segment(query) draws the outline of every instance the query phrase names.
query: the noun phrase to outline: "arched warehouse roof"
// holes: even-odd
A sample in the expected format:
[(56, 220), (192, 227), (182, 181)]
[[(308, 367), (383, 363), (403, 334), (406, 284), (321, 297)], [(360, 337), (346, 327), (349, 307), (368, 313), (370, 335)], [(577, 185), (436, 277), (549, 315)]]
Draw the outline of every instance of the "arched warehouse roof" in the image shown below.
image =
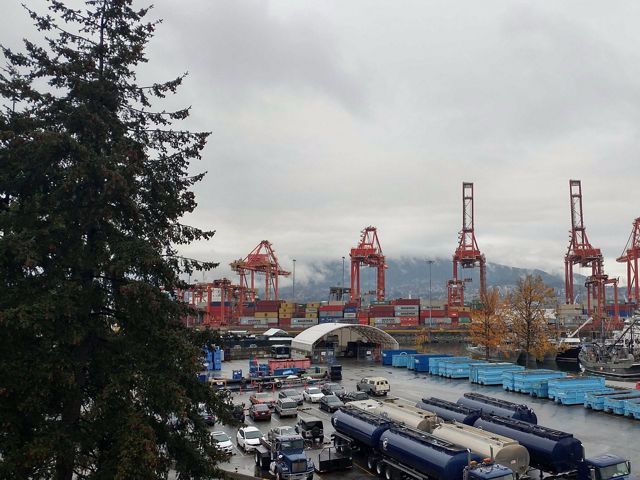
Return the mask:
[(312, 352), (314, 344), (321, 340), (324, 336), (338, 331), (343, 329), (347, 329), (357, 334), (370, 342), (376, 343), (380, 344), (383, 349), (396, 349), (400, 346), (392, 336), (380, 329), (369, 325), (360, 325), (336, 323), (325, 323), (316, 325), (309, 328), (300, 333), (292, 340), (291, 347), (293, 349), (305, 352)]

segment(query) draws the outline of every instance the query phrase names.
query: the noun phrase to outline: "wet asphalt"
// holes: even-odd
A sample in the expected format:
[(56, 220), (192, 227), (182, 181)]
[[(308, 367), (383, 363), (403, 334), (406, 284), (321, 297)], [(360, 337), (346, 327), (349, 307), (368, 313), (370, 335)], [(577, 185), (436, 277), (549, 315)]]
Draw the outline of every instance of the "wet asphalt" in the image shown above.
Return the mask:
[[(606, 453), (613, 453), (631, 460), (634, 480), (640, 480), (640, 421), (621, 416), (589, 410), (580, 405), (574, 406), (560, 406), (547, 399), (532, 398), (528, 395), (508, 392), (497, 386), (482, 386), (473, 384), (466, 380), (456, 380), (434, 377), (405, 369), (365, 362), (343, 361), (343, 385), (347, 391), (354, 391), (358, 380), (366, 376), (383, 376), (389, 379), (391, 386), (390, 396), (414, 404), (422, 398), (433, 396), (456, 402), (465, 392), (477, 392), (515, 402), (528, 404), (537, 414), (539, 424), (571, 433), (582, 442), (588, 457)], [(268, 473), (256, 470), (253, 455), (242, 452), (236, 446), (236, 429), (218, 424), (211, 430), (223, 430), (229, 434), (234, 444), (234, 456), (222, 467), (226, 470), (268, 478)], [(362, 462), (356, 458), (353, 468), (346, 472), (316, 475), (315, 479), (354, 479), (377, 478), (362, 466)], [(330, 414), (319, 410), (317, 405), (305, 404), (299, 408), (299, 415), (316, 417), (323, 420), (326, 446), (330, 445), (330, 436), (333, 431), (330, 422)], [(290, 417), (280, 419), (275, 413), (270, 421), (253, 422), (247, 416), (246, 423), (258, 427), (265, 435), (270, 428), (281, 425), (294, 425), (297, 420)], [(242, 369), (245, 374), (248, 370), (248, 361), (233, 361), (223, 363), (221, 376), (230, 377), (233, 369)], [(248, 409), (250, 392), (237, 392), (232, 395), (234, 403), (244, 402)], [(308, 455), (315, 460), (323, 445), (317, 445), (308, 448)]]

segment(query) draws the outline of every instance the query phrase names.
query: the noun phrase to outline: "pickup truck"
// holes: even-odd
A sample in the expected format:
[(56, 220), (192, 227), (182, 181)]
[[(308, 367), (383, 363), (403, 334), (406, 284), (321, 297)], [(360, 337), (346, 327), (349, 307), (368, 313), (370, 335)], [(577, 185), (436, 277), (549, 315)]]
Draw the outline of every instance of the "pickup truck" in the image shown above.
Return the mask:
[(314, 464), (312, 460), (307, 457), (304, 451), (304, 439), (299, 435), (288, 435), (278, 436), (270, 440), (262, 438), (259, 445), (255, 450), (255, 464), (259, 469), (268, 470), (270, 474), (274, 476), (276, 480), (312, 480), (314, 473)]

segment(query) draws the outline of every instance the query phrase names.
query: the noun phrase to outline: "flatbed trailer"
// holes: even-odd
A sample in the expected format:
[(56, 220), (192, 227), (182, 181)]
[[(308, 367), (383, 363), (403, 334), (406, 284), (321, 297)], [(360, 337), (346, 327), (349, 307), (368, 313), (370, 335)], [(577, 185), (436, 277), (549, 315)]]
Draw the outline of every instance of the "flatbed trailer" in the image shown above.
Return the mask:
[(351, 453), (348, 449), (332, 447), (324, 447), (319, 453), (315, 464), (315, 473), (324, 473), (340, 471), (351, 469), (353, 465), (353, 458)]

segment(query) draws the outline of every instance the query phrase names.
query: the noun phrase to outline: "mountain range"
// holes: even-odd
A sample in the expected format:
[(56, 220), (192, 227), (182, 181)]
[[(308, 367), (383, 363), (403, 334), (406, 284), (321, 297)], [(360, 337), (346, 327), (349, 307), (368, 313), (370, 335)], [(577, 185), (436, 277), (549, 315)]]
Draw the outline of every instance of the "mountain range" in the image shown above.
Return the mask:
[[(447, 299), (447, 281), (452, 277), (452, 265), (449, 259), (434, 260), (429, 271), (429, 266), (425, 259), (414, 257), (405, 257), (398, 259), (388, 259), (385, 278), (387, 298), (429, 298), (429, 284), (431, 278), (431, 296), (434, 301)], [(342, 287), (343, 277), (342, 262), (318, 261), (305, 265), (304, 275), (298, 274), (295, 286), (295, 300), (300, 302), (328, 300), (330, 287)], [(528, 269), (508, 266), (495, 263), (487, 263), (487, 286), (496, 287), (505, 292), (514, 288), (518, 280), (528, 274), (540, 275), (545, 283), (556, 290), (559, 296), (564, 296), (564, 278), (538, 269)], [(479, 269), (459, 269), (459, 276), (466, 281), (466, 299), (472, 299), (478, 295), (479, 283)], [(361, 293), (375, 290), (376, 269), (364, 267), (361, 270)], [(280, 298), (293, 299), (292, 286), (280, 288)], [(346, 260), (344, 272), (344, 287), (349, 287), (350, 264)], [(576, 289), (579, 294), (584, 281), (584, 277), (576, 275)]]

